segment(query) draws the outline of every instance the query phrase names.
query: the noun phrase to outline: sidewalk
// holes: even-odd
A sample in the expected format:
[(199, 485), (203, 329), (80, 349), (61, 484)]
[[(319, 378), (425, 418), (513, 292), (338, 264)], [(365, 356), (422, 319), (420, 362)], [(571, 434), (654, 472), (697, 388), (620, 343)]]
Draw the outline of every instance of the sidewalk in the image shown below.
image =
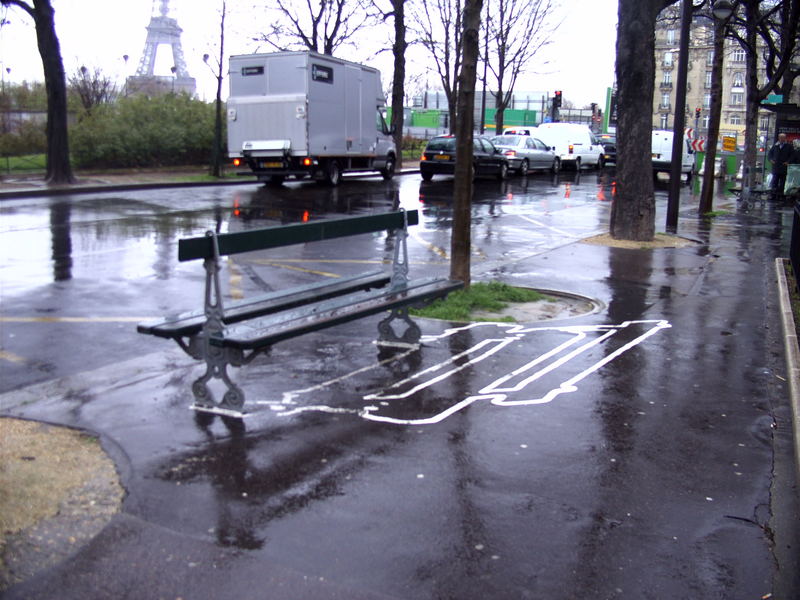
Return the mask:
[[(499, 277), (518, 286), (569, 291), (596, 300), (603, 309), (579, 317), (515, 328), (498, 324), (456, 329), (435, 321), (424, 322), (425, 346), (421, 352), (381, 363), (364, 340), (375, 334), (372, 320), (291, 341), (237, 375), (270, 397), (292, 398), (292, 412), (262, 405), (244, 422), (196, 418), (186, 409), (186, 389), (197, 370), (186, 356), (164, 346), (129, 362), (3, 394), (3, 413), (84, 427), (100, 433), (128, 492), (123, 508), (98, 535), (60, 564), (6, 591), (6, 598), (458, 598), (797, 598), (800, 542), (792, 418), (774, 258), (785, 255), (788, 233), (782, 208), (768, 205), (705, 222), (682, 214), (679, 232), (700, 242), (689, 247), (652, 250), (599, 247), (577, 242), (540, 253), (510, 254)], [(487, 239), (513, 247), (513, 215), (499, 214)], [(597, 210), (574, 208), (570, 218), (597, 220)], [(365, 419), (363, 414), (386, 417), (384, 422)]]

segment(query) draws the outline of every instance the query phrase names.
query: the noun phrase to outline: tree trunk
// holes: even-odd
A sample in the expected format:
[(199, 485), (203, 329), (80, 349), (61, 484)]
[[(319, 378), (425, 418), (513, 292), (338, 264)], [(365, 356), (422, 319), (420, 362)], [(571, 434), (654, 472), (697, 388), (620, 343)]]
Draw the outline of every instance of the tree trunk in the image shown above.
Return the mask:
[(60, 45), (55, 31), (54, 12), (49, 0), (34, 0), (32, 13), (35, 23), (39, 51), (42, 59), (48, 103), (46, 133), (47, 141), (46, 164), (46, 181), (50, 184), (74, 183), (75, 179), (72, 172), (69, 153), (68, 135), (66, 79), (60, 49)]
[(454, 199), (454, 209), (451, 245), (451, 278), (463, 281), (467, 289), (470, 284), (471, 216), (471, 206), (473, 187), (473, 142), (475, 87), (479, 49), (479, 40), (480, 18), (483, 0), (466, 0), (463, 17), (463, 57), (458, 82), (458, 102), (456, 136), (457, 147), (453, 189)]
[(745, 132), (743, 164), (743, 170), (742, 189), (751, 189), (755, 183), (755, 169), (757, 157), (758, 113), (759, 105), (762, 98), (759, 93), (758, 84), (757, 59), (758, 55), (756, 42), (757, 36), (756, 26), (757, 16), (757, 5), (759, 0), (748, 0), (745, 4), (745, 12), (746, 68)]
[(714, 169), (722, 108), (722, 85), (725, 21), (716, 20), (714, 26), (714, 55), (711, 80), (711, 99), (709, 117), (709, 122), (702, 187), (699, 208), (699, 214), (703, 215), (713, 210), (713, 200), (715, 177)]
[(612, 202), (610, 221), (610, 232), (613, 238), (638, 241), (648, 241), (653, 239), (655, 230), (655, 205), (651, 156), (651, 120), (655, 72), (655, 24), (659, 10), (664, 4), (658, 0), (619, 0), (616, 75), (618, 86), (618, 101), (616, 194)]
[(407, 47), (406, 36), (406, 28), (404, 20), (404, 0), (392, 0), (394, 16), (394, 42), (393, 46), (394, 64), (394, 72), (392, 88), (392, 114), (391, 125), (394, 131), (394, 139), (397, 150), (396, 164), (398, 168), (402, 166), (402, 149), (404, 114), (404, 107), (405, 53)]

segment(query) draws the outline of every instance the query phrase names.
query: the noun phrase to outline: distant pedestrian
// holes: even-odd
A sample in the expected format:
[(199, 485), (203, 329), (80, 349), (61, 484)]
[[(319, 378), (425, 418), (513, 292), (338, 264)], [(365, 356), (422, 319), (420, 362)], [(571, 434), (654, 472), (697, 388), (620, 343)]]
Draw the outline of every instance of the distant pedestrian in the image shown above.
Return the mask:
[(772, 174), (771, 189), (774, 197), (778, 197), (782, 196), (787, 172), (787, 167), (794, 151), (792, 144), (788, 143), (786, 137), (786, 133), (779, 133), (777, 142), (769, 149), (768, 157), (772, 165)]

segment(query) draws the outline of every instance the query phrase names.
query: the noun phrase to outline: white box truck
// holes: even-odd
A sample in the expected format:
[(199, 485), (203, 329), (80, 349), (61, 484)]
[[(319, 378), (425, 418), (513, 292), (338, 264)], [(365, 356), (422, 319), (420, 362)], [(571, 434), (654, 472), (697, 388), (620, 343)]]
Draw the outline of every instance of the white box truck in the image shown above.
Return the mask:
[[(673, 132), (668, 130), (654, 130), (652, 133), (651, 144), (652, 162), (654, 175), (660, 172), (665, 173), (669, 175), (671, 171), (672, 155)], [(687, 175), (687, 180), (691, 179), (693, 169), (694, 157), (690, 145), (690, 141), (684, 137), (682, 145), (681, 174)]]
[(235, 165), (246, 166), (263, 182), (282, 183), (287, 176), (310, 177), (337, 186), (343, 172), (376, 171), (389, 180), (394, 174), (397, 152), (385, 118), (385, 104), (379, 71), (373, 68), (308, 51), (230, 56), (230, 94), (227, 104), (228, 152)]

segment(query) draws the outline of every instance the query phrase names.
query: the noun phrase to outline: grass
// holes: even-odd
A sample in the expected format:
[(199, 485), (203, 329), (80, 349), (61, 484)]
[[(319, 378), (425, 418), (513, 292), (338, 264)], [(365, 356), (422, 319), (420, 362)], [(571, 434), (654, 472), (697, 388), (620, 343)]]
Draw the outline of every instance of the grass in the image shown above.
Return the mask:
[(0, 158), (0, 170), (7, 173), (21, 173), (35, 171), (41, 171), (46, 169), (46, 158), (45, 154), (33, 154), (31, 155), (7, 156)]
[(725, 216), (731, 214), (729, 211), (719, 210), (715, 211), (710, 211), (703, 214), (704, 217), (713, 218), (721, 216)]
[[(474, 318), (472, 313), (479, 311), (498, 312), (507, 307), (509, 303), (531, 302), (548, 299), (545, 295), (530, 289), (513, 287), (498, 281), (488, 283), (475, 283), (466, 290), (460, 290), (450, 294), (444, 299), (440, 299), (421, 309), (411, 309), (412, 315), (458, 322), (485, 320)], [(515, 321), (510, 316), (500, 320)], [(490, 319), (494, 321), (499, 319)]]

